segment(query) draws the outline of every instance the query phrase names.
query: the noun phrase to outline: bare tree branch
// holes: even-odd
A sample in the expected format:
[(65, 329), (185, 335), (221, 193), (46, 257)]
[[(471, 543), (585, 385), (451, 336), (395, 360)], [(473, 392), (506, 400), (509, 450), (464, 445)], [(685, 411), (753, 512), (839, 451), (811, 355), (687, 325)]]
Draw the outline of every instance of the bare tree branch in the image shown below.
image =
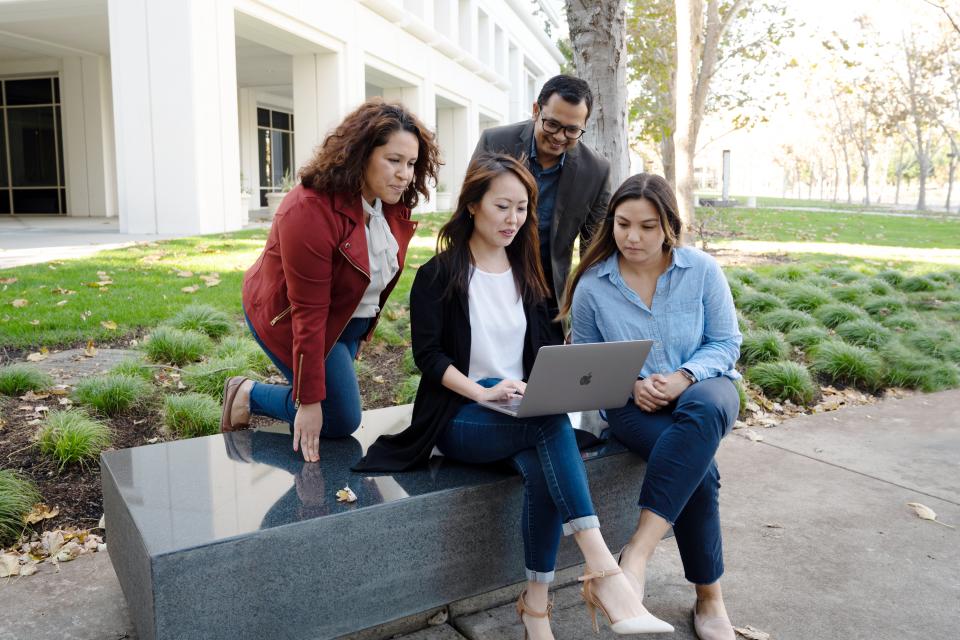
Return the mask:
[(947, 7), (943, 4), (939, 2), (935, 2), (934, 0), (921, 0), (931, 6), (940, 9), (946, 17), (951, 24), (954, 30), (960, 35), (960, 26), (954, 18), (949, 14)]

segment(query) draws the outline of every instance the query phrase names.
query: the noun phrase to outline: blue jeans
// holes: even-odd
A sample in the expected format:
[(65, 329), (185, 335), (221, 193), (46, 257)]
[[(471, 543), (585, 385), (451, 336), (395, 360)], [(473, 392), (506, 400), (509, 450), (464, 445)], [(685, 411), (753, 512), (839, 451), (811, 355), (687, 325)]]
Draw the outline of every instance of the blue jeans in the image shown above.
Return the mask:
[[(336, 438), (350, 436), (360, 426), (362, 411), (359, 387), (353, 365), (361, 340), (370, 326), (371, 318), (355, 318), (350, 320), (325, 361), (325, 381), (327, 396), (321, 403), (323, 414), (323, 424), (320, 436), (326, 438)], [(266, 416), (289, 423), (292, 429), (297, 410), (293, 397), (292, 382), (294, 373), (263, 344), (245, 313), (245, 319), (253, 337), (264, 352), (290, 384), (278, 385), (255, 382), (250, 395), (250, 406), (252, 414)]]
[(721, 577), (724, 571), (719, 510), (720, 477), (714, 457), (722, 438), (730, 431), (738, 415), (739, 397), (732, 380), (722, 376), (700, 381), (687, 388), (673, 405), (653, 413), (642, 412), (631, 399), (623, 408), (607, 411), (608, 419), (615, 437), (648, 462), (638, 505), (657, 514), (672, 525), (687, 580), (697, 584), (711, 584)]
[[(525, 490), (521, 525), (525, 552), (527, 580), (548, 583), (553, 580), (561, 532), (567, 535), (599, 526), (590, 495), (586, 474), (570, 421), (565, 414), (526, 418), (515, 418), (469, 402), (462, 407), (441, 434), (436, 446), (447, 456), (466, 463), (483, 464), (509, 459), (522, 476)], [(500, 379), (483, 379), (478, 383), (489, 388), (498, 383)]]

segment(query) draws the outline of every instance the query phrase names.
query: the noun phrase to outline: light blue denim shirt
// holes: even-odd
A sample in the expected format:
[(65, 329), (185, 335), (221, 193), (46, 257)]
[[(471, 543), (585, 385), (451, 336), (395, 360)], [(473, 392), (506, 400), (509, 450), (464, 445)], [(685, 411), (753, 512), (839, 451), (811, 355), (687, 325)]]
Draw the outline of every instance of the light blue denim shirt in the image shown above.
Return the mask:
[(640, 373), (644, 378), (654, 373), (670, 373), (682, 368), (688, 369), (698, 381), (722, 375), (732, 379), (741, 378), (735, 367), (742, 339), (729, 287), (718, 263), (706, 253), (692, 247), (679, 247), (672, 250), (671, 265), (658, 279), (651, 309), (623, 280), (618, 263), (619, 251), (592, 267), (583, 274), (573, 295), (572, 308), (573, 343), (583, 343), (649, 339), (655, 343)]

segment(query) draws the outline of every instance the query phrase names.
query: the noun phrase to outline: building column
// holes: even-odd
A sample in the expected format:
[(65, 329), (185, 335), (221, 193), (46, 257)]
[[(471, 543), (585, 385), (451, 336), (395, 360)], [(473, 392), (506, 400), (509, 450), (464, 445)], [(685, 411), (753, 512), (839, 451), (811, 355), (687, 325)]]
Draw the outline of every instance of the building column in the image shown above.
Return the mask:
[(220, 232), (239, 229), (244, 218), (240, 210), (240, 174), (234, 12), (232, 0), (168, 0), (158, 3), (147, 0), (108, 0), (120, 224), (121, 232), (187, 234)]
[(317, 146), (321, 144), (329, 131), (339, 123), (345, 114), (341, 106), (344, 93), (341, 78), (341, 56), (335, 53), (301, 54), (292, 56), (293, 70), (293, 106), (295, 124), (294, 145), (294, 166), (298, 169), (311, 159)]
[(257, 113), (257, 101), (255, 89), (241, 88), (238, 92), (238, 122), (240, 149), (240, 162), (242, 177), (241, 189), (245, 187), (251, 194), (250, 207), (254, 209), (260, 208), (259, 199), (259, 159)]
[(451, 194), (452, 204), (455, 205), (473, 149), (468, 143), (468, 109), (464, 107), (445, 107), (438, 110), (436, 130), (445, 165), (441, 166), (439, 181), (445, 185), (446, 191)]
[(509, 97), (509, 117), (511, 122), (517, 122), (530, 117), (531, 109), (531, 104), (524, 104), (526, 81), (523, 54), (518, 45), (510, 44), (509, 49), (507, 78), (510, 84)]
[(80, 217), (117, 216), (114, 151), (110, 116), (110, 73), (106, 58), (99, 56), (71, 56), (62, 58), (61, 89), (65, 183), (67, 187), (67, 208), (69, 215)]

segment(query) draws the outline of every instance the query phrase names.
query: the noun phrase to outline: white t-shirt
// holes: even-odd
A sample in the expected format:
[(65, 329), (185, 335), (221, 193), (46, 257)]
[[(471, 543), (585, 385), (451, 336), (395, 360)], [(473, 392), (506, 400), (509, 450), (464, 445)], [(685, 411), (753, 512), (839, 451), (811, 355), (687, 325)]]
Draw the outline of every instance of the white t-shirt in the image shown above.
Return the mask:
[(473, 268), (468, 290), (468, 302), (471, 336), (471, 347), (468, 377), (474, 381), (485, 378), (523, 379), (523, 362), (524, 340), (527, 327), (523, 304), (510, 269), (503, 273), (494, 274)]

